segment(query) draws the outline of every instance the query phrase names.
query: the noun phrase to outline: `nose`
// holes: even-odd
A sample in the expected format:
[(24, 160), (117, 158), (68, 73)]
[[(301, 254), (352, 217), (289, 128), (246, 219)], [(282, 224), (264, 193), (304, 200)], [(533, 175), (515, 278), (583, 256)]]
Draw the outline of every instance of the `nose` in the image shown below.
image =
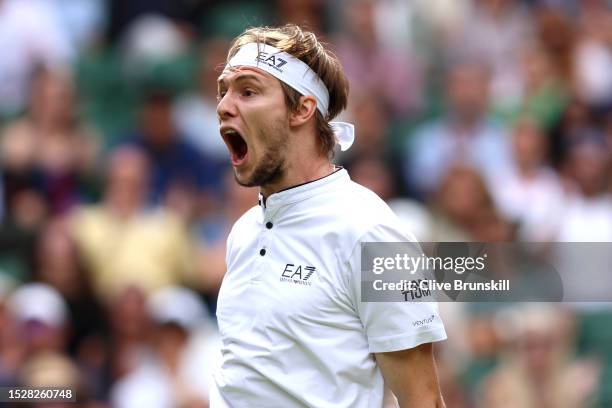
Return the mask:
[(220, 120), (226, 119), (226, 118), (236, 116), (236, 107), (232, 96), (230, 91), (227, 91), (223, 97), (219, 101), (217, 107), (217, 114)]

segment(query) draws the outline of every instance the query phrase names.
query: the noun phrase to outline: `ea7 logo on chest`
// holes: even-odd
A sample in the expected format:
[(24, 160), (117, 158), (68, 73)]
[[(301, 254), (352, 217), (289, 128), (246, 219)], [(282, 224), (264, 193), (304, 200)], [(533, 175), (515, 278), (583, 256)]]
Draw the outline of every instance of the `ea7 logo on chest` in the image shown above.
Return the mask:
[(306, 266), (291, 264), (286, 264), (286, 265), (281, 275), (280, 280), (282, 282), (291, 282), (295, 284), (308, 286), (312, 286), (312, 281), (308, 281), (316, 270), (315, 266)]
[(280, 72), (282, 72), (281, 67), (288, 62), (282, 58), (275, 55), (270, 55), (265, 52), (259, 52), (256, 58), (258, 61), (266, 64), (273, 68), (274, 68)]

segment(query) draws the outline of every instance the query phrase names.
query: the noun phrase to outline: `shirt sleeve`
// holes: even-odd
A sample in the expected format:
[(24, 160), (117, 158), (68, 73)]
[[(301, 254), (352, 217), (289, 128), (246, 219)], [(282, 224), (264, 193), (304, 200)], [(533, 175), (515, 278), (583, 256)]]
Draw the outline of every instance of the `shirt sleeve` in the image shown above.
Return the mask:
[(371, 353), (388, 352), (403, 350), (413, 348), (421, 344), (443, 340), (447, 338), (443, 323), (439, 314), (437, 303), (424, 297), (418, 301), (405, 301), (403, 296), (399, 290), (398, 295), (393, 301), (362, 301), (362, 269), (361, 265), (362, 243), (380, 243), (381, 254), (392, 256), (391, 249), (387, 250), (385, 245), (399, 245), (396, 243), (407, 243), (401, 247), (421, 250), (414, 237), (391, 225), (377, 225), (364, 234), (353, 248), (349, 262), (351, 283), (350, 288), (351, 299), (365, 330)]

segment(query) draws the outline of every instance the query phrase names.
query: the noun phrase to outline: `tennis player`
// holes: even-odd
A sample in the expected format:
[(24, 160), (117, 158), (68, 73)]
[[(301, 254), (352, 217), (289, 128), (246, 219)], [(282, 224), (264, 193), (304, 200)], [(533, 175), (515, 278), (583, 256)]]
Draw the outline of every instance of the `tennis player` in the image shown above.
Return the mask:
[(218, 79), (218, 112), (221, 135), (229, 150), (236, 180), (240, 185), (260, 187), (259, 205), (251, 209), (238, 220), (229, 235), (227, 245), (227, 271), (219, 294), (217, 314), (222, 340), (223, 363), (215, 378), (216, 386), (211, 395), (211, 407), (365, 407), (383, 407), (385, 384), (392, 390), (402, 407), (444, 407), (438, 383), (431, 343), (447, 338), (435, 303), (370, 303), (361, 301), (360, 242), (395, 242), (414, 241), (410, 234), (400, 229), (396, 217), (383, 201), (372, 192), (351, 181), (347, 171), (334, 165), (331, 160), (336, 143), (345, 151), (354, 139), (353, 125), (329, 122), (347, 105), (348, 82), (336, 57), (324, 48), (315, 35), (292, 24), (278, 28), (255, 28), (247, 30), (232, 42), (225, 68)]

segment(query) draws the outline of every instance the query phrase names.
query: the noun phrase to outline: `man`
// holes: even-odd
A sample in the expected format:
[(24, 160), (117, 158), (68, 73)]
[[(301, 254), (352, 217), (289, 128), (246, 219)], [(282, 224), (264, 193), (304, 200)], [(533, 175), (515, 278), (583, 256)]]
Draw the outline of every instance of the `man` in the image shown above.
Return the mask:
[(135, 286), (147, 293), (171, 285), (177, 285), (184, 282), (193, 282), (192, 267), (192, 252), (188, 233), (182, 221), (174, 214), (161, 208), (149, 208), (146, 201), (149, 189), (150, 162), (143, 151), (137, 147), (127, 145), (118, 148), (109, 155), (102, 203), (94, 205), (86, 205), (75, 211), (71, 219), (72, 234), (87, 267), (92, 273), (91, 278), (97, 295), (106, 300), (114, 299), (128, 288)]
[(484, 175), (488, 184), (499, 183), (499, 175), (510, 167), (511, 159), (510, 154), (511, 148), (507, 141), (506, 129), (489, 115), (489, 71), (485, 66), (470, 60), (458, 60), (451, 65), (446, 73), (445, 84), (447, 111), (439, 118), (421, 125), (408, 140), (404, 154), (403, 167), (405, 179), (413, 191), (425, 198), (433, 196), (440, 187), (442, 180), (451, 167), (458, 163), (468, 164)]
[[(412, 241), (411, 237), (397, 228), (397, 219), (382, 200), (370, 191), (352, 182), (345, 170), (335, 167), (330, 160), (336, 141), (344, 151), (353, 141), (352, 125), (328, 123), (347, 105), (348, 84), (338, 60), (320, 44), (315, 35), (290, 24), (281, 28), (253, 28), (235, 39), (228, 54), (228, 64), (218, 79), (220, 132), (229, 149), (236, 180), (244, 186), (260, 186), (260, 203), (236, 222), (228, 238), (227, 253), (227, 271), (219, 295), (217, 315), (223, 342), (223, 364), (216, 376), (217, 389), (211, 396), (211, 407), (382, 407), (385, 383), (396, 394), (402, 407), (443, 407), (434, 365), (431, 342), (443, 340), (446, 336), (435, 306), (429, 303), (376, 303), (360, 302), (360, 242)], [(432, 318), (422, 326), (410, 323), (423, 318)]]
[(171, 208), (187, 218), (191, 216), (197, 200), (218, 189), (218, 184), (221, 174), (218, 168), (209, 157), (200, 152), (195, 145), (181, 134), (175, 123), (172, 113), (172, 106), (174, 98), (174, 91), (161, 84), (150, 84), (143, 93), (143, 99), (140, 111), (138, 126), (126, 141), (143, 149), (151, 163), (150, 197), (147, 199), (153, 204), (167, 203)]

